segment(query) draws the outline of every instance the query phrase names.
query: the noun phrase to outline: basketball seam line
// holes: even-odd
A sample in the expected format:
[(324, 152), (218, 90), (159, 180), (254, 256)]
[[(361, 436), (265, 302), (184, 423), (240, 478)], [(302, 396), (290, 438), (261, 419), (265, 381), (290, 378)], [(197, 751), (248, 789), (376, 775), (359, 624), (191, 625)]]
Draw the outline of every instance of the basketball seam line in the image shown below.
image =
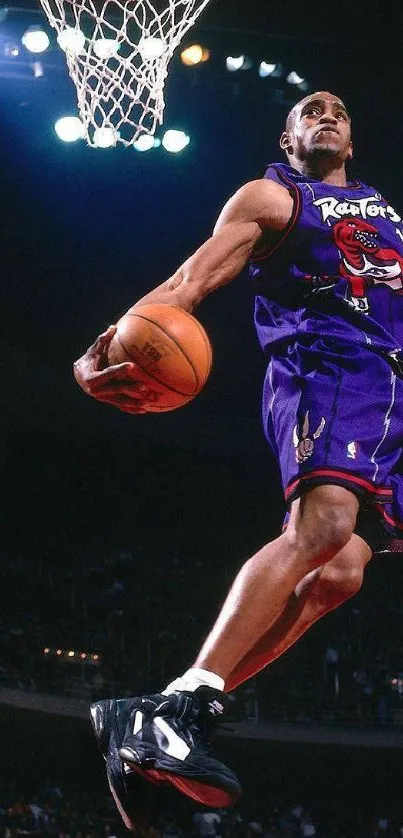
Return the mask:
[[(175, 338), (174, 338), (164, 329), (157, 322), (137, 313), (130, 313), (129, 311), (128, 316), (135, 316), (158, 327), (172, 341), (183, 354), (190, 366), (195, 377), (195, 390), (199, 384), (199, 378), (193, 364), (182, 347)], [(199, 392), (189, 393), (185, 393), (159, 379), (157, 376), (150, 373), (137, 361), (135, 361), (145, 374), (154, 379), (163, 386), (175, 393), (190, 398), (194, 398)], [(127, 354), (130, 356), (130, 352), (122, 340), (118, 332), (117, 333), (117, 337), (119, 342)]]
[(205, 377), (204, 376), (203, 387), (206, 382), (211, 368), (213, 357), (212, 348), (210, 340), (206, 333), (204, 328), (197, 318), (190, 313), (178, 306), (169, 304), (174, 308), (186, 314), (196, 325), (206, 347), (209, 364), (209, 371)]

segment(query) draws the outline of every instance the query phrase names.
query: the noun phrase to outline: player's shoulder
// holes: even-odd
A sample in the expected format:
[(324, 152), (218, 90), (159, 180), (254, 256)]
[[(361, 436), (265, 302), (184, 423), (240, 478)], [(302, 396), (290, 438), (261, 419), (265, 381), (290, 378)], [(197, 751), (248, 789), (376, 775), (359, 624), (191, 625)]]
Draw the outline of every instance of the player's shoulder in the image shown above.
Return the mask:
[(245, 198), (258, 198), (256, 199), (271, 197), (284, 197), (290, 194), (285, 185), (280, 184), (275, 181), (264, 178), (258, 178), (247, 182), (240, 187), (237, 194)]
[(273, 181), (263, 178), (247, 182), (242, 188), (242, 201), (249, 217), (253, 217), (263, 229), (270, 228), (283, 229), (288, 223), (293, 211), (294, 201), (288, 189), (284, 186)]

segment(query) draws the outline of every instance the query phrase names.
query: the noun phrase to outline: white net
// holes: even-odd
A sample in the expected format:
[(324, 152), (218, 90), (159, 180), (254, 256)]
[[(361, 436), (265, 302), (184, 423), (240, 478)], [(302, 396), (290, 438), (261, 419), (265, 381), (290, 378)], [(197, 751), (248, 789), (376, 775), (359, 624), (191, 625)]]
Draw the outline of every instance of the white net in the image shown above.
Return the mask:
[(164, 107), (164, 86), (168, 70), (168, 65), (177, 46), (210, 0), (112, 0), (40, 0), (50, 23), (58, 32), (58, 43), (66, 54), (69, 73), (76, 86), (79, 112), (84, 125), (86, 140), (92, 146), (106, 146), (122, 143), (126, 146), (132, 145), (142, 134), (154, 135), (157, 125), (162, 123)]

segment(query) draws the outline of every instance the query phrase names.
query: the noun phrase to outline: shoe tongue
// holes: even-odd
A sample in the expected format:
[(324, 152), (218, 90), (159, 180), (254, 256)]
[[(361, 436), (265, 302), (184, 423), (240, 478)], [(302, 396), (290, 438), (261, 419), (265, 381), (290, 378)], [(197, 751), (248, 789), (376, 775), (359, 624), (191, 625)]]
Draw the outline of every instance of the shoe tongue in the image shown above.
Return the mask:
[(201, 686), (196, 690), (194, 694), (198, 701), (200, 708), (201, 709), (213, 717), (221, 716), (225, 711), (226, 703), (224, 693), (207, 686)]

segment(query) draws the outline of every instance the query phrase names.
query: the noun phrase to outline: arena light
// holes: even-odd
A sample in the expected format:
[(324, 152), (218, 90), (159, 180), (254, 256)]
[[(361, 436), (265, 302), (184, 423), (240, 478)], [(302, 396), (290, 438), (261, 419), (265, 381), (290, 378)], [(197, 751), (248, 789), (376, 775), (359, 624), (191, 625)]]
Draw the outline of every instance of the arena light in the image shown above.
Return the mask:
[(65, 142), (74, 142), (84, 137), (84, 125), (78, 117), (74, 116), (67, 116), (59, 119), (55, 122), (54, 129), (59, 139)]
[(189, 46), (182, 51), (180, 55), (182, 62), (187, 66), (194, 66), (205, 62), (209, 60), (210, 56), (210, 52), (207, 48), (202, 46), (199, 44), (194, 44)]
[(133, 142), (133, 148), (137, 151), (141, 152), (145, 152), (150, 150), (154, 147), (155, 143), (154, 137), (148, 134), (141, 134), (137, 140)]
[(298, 86), (304, 83), (306, 80), (302, 77), (294, 70), (288, 74), (286, 79), (289, 84)]
[(152, 60), (159, 57), (163, 54), (164, 48), (164, 41), (158, 37), (154, 37), (150, 36), (141, 40), (138, 47), (143, 60)]
[(279, 63), (273, 63), (262, 60), (260, 63), (258, 73), (261, 79), (267, 77), (278, 78), (283, 75), (283, 66)]
[(4, 55), (7, 58), (15, 58), (19, 56), (20, 52), (20, 48), (18, 44), (13, 42), (10, 42), (5, 44), (3, 49)]
[(94, 43), (93, 49), (97, 57), (103, 60), (116, 56), (120, 48), (120, 44), (116, 39), (108, 38), (98, 38)]
[(57, 41), (61, 49), (65, 52), (69, 51), (74, 54), (78, 54), (83, 51), (85, 44), (85, 37), (83, 32), (79, 28), (67, 27), (60, 32), (57, 38)]
[(252, 62), (250, 58), (244, 55), (237, 56), (228, 56), (226, 59), (226, 67), (229, 72), (234, 72), (242, 70), (249, 70), (252, 66)]
[(81, 652), (77, 652), (71, 649), (59, 649), (49, 647), (45, 647), (43, 650), (44, 655), (48, 655), (60, 657), (64, 662), (74, 661), (79, 659), (84, 660), (99, 662), (101, 661), (101, 656), (97, 653)]
[(119, 135), (117, 131), (112, 127), (101, 127), (103, 128), (98, 128), (94, 131), (93, 140), (95, 144), (98, 148), (109, 148), (115, 146)]
[(32, 70), (35, 78), (40, 78), (44, 77), (45, 73), (44, 71), (44, 67), (41, 61), (35, 61), (32, 66)]
[(166, 151), (170, 152), (175, 154), (180, 152), (188, 145), (190, 141), (190, 137), (184, 132), (180, 130), (172, 129), (168, 129), (165, 133), (162, 139), (162, 144)]
[(24, 33), (21, 39), (23, 46), (30, 52), (37, 54), (44, 52), (47, 50), (50, 44), (50, 40), (46, 31), (40, 26), (30, 26)]

